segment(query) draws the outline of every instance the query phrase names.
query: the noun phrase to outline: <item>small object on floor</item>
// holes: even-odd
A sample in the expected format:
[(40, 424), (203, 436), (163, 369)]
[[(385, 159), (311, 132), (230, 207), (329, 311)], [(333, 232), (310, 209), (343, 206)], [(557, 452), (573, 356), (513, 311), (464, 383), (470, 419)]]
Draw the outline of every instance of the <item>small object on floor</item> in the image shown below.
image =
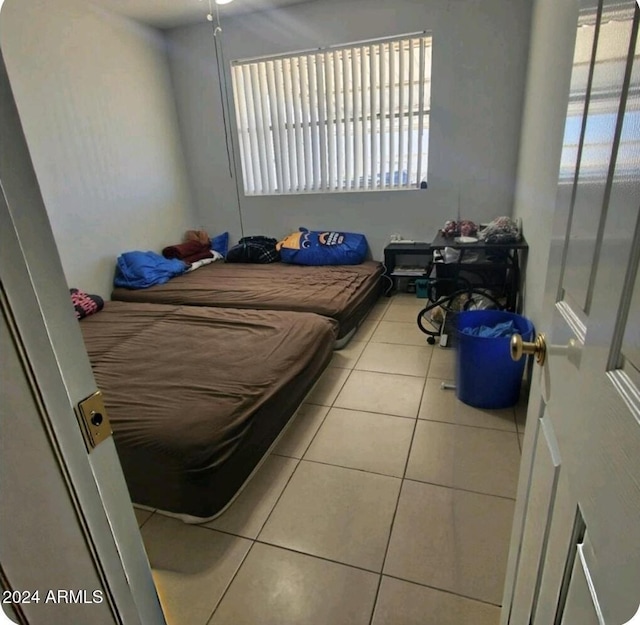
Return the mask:
[(455, 325), (454, 318), (455, 314), (445, 310), (443, 310), (444, 316), (441, 329), (439, 345), (443, 348), (448, 348), (452, 347), (455, 330)]
[(440, 387), (442, 391), (443, 390), (454, 390), (456, 389), (456, 385), (454, 383), (442, 382)]
[(441, 306), (437, 306), (431, 310), (431, 318), (432, 322), (438, 323), (442, 323), (444, 320), (444, 311)]

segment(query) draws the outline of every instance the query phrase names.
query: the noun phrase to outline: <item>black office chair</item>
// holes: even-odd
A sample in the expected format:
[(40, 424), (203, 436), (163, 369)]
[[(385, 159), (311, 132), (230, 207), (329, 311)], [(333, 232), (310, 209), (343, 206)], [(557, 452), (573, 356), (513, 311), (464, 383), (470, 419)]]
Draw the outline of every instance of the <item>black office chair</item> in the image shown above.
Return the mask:
[[(428, 304), (418, 313), (417, 322), (419, 329), (427, 335), (427, 342), (432, 345), (436, 343), (437, 338), (442, 340), (446, 327), (452, 327), (455, 322), (455, 316), (457, 312), (469, 310), (473, 307), (477, 307), (480, 299), (487, 300), (499, 310), (504, 310), (505, 306), (484, 287), (472, 284), (467, 278), (459, 276), (455, 279), (446, 278), (430, 279), (427, 288), (427, 296)], [(425, 315), (437, 307), (442, 308), (444, 314), (441, 322), (435, 322)], [(462, 307), (452, 305), (456, 300), (465, 297)], [(446, 341), (446, 346), (451, 346), (450, 341)], [(429, 323), (431, 327), (427, 328), (424, 323)], [(439, 289), (447, 294), (438, 293)]]

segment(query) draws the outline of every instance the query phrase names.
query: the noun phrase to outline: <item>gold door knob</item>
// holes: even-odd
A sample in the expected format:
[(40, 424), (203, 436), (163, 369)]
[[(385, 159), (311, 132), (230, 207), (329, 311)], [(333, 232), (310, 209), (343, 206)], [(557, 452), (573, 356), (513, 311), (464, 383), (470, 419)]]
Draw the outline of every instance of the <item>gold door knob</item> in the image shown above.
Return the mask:
[(520, 360), (524, 355), (535, 354), (536, 358), (536, 362), (540, 365), (544, 365), (547, 349), (545, 335), (540, 332), (536, 337), (533, 343), (523, 341), (521, 335), (517, 334), (513, 334), (510, 341), (510, 352), (511, 356), (514, 361)]

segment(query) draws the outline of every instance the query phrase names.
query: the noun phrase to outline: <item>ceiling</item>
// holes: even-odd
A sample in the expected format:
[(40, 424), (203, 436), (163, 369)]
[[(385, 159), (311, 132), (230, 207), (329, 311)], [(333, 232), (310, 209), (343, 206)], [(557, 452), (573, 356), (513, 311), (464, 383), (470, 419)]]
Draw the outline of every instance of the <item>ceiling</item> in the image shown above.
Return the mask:
[[(209, 0), (90, 0), (95, 4), (117, 13), (160, 28), (167, 28), (205, 21), (209, 10)], [(279, 7), (313, 1), (315, 0), (234, 0), (231, 4), (221, 5), (218, 8), (221, 16), (272, 9)]]

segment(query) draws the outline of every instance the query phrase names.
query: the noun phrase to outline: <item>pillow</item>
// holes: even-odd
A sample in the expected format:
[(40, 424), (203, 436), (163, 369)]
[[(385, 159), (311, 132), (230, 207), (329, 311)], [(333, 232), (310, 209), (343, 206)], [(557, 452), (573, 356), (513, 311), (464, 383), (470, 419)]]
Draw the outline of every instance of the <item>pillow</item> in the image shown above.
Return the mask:
[(326, 231), (309, 231), (301, 227), (299, 232), (294, 233), (279, 242), (277, 248), (280, 252), (281, 260), (287, 263), (306, 265), (353, 265), (362, 263), (365, 259), (369, 247), (366, 238), (363, 234)]
[(70, 291), (71, 300), (75, 310), (76, 319), (81, 319), (87, 316), (102, 310), (105, 301), (98, 295), (90, 295), (76, 288), (71, 288)]
[(228, 251), (229, 237), (229, 232), (225, 232), (210, 239), (210, 245), (213, 250), (219, 253), (224, 257), (226, 257)]

